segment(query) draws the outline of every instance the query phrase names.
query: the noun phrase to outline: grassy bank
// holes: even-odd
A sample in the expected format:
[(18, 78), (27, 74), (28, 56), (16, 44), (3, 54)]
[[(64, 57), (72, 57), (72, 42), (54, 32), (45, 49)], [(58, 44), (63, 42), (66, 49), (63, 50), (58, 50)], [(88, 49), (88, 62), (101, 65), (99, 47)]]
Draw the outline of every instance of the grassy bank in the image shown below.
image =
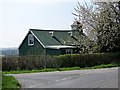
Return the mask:
[(12, 89), (16, 90), (19, 90), (20, 86), (20, 85), (16, 79), (12, 76), (7, 76), (3, 75), (2, 78), (2, 90), (7, 90), (5, 89), (14, 90)]
[(63, 68), (49, 68), (37, 70), (23, 70), (17, 71), (19, 70), (13, 71), (5, 71), (2, 73), (7, 74), (15, 74), (28, 73), (42, 72), (46, 72), (59, 71), (64, 71), (75, 70), (79, 70), (92, 69), (105, 68), (117, 67), (120, 65), (114, 64), (101, 64), (103, 65), (99, 65), (91, 67), (79, 68), (81, 67), (71, 67), (65, 68), (67, 67)]

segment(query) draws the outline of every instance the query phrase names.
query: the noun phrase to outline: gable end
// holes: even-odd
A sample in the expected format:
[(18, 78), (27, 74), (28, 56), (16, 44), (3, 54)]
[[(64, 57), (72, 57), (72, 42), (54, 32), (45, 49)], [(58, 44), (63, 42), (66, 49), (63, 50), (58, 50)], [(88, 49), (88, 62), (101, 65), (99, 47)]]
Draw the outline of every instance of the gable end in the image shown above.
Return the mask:
[(40, 41), (34, 33), (30, 30), (31, 34), (35, 37), (40, 44), (45, 48), (44, 44)]
[(30, 32), (35, 38), (43, 47), (44, 48), (45, 48), (44, 44), (40, 41), (34, 33), (30, 30), (29, 30), (25, 37), (19, 46), (19, 48), (18, 48), (19, 50), (22, 45), (26, 37), (27, 38), (29, 34)]

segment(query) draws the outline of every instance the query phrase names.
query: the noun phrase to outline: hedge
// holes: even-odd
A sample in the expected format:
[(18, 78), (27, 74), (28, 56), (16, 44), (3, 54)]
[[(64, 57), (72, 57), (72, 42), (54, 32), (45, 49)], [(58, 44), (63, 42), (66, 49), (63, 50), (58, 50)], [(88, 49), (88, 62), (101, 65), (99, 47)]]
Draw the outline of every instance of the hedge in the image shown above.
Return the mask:
[(118, 64), (119, 66), (120, 62), (120, 53), (96, 53), (92, 54), (81, 54), (67, 55), (61, 55), (56, 57), (56, 60), (60, 60), (60, 67), (72, 67), (77, 66), (82, 68), (85, 67), (90, 67), (103, 64), (111, 64), (109, 63)]
[(20, 57), (2, 57), (2, 69), (3, 71), (18, 70), (30, 70), (37, 69), (50, 68), (54, 68), (71, 67), (77, 67), (75, 66), (83, 68), (86, 67), (90, 67), (103, 64), (111, 64), (111, 63), (115, 64), (120, 65), (120, 53), (95, 53), (93, 54), (70, 54), (55, 56), (42, 56), (44, 55), (36, 56), (30, 56), (24, 57), (26, 56)]

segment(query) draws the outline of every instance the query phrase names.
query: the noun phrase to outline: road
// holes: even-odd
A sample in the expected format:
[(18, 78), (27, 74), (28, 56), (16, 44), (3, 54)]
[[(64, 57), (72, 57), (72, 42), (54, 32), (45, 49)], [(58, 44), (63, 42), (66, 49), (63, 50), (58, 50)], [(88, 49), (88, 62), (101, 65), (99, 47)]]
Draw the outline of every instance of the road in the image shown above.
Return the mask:
[(118, 67), (114, 68), (99, 69), (83, 70), (78, 70), (68, 71), (64, 71), (58, 72), (60, 71), (52, 72), (47, 72), (35, 73), (19, 74), (12, 74), (21, 84), (23, 89), (24, 88), (118, 88)]

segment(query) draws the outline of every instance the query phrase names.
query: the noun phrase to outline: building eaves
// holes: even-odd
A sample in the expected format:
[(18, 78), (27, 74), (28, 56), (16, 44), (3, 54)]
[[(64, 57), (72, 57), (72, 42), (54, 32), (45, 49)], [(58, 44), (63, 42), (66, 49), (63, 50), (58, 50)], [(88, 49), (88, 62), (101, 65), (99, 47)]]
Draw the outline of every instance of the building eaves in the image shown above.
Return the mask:
[(53, 49), (57, 49), (70, 48), (75, 48), (75, 46), (71, 46), (63, 45), (55, 45), (51, 46), (46, 46), (46, 48)]

